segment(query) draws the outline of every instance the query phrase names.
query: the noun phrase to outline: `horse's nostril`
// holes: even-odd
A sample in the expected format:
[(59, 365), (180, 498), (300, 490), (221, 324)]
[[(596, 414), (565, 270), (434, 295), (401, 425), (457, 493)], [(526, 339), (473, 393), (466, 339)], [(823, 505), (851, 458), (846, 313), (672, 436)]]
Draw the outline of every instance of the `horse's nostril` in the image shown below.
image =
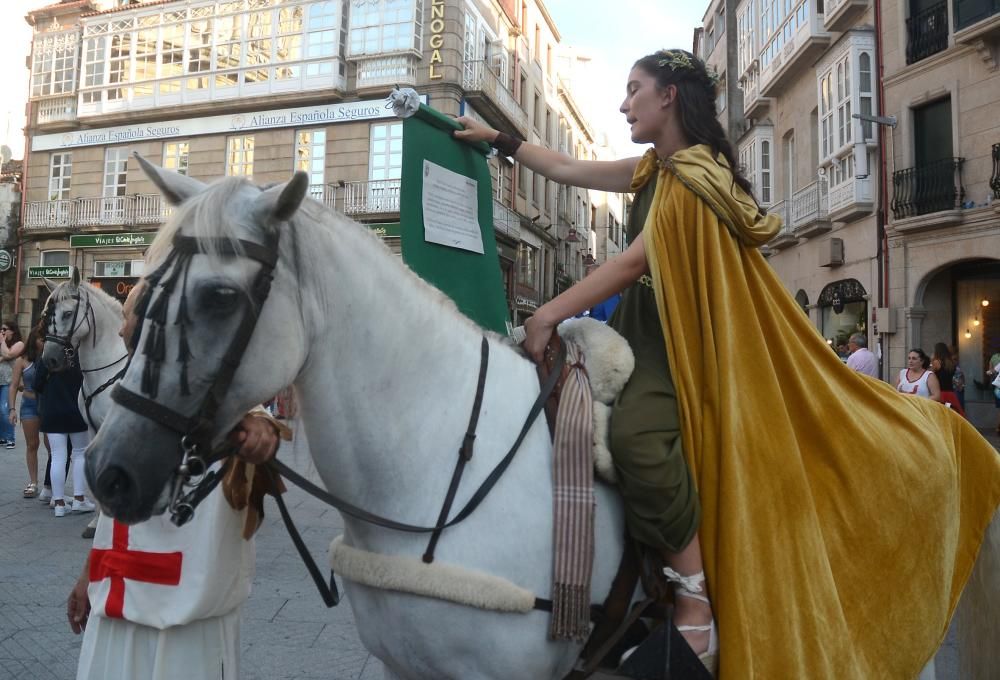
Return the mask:
[(110, 466), (100, 474), (95, 490), (103, 501), (107, 502), (112, 501), (116, 501), (120, 502), (126, 499), (131, 493), (133, 489), (133, 485), (132, 481), (122, 468), (115, 466)]

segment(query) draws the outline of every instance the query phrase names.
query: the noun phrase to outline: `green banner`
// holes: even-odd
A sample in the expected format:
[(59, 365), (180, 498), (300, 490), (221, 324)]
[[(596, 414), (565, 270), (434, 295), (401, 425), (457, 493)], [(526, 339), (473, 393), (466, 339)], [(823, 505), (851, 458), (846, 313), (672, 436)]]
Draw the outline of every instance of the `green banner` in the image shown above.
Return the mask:
[(68, 266), (34, 266), (28, 268), (28, 278), (70, 278), (70, 267)]
[(484, 144), (472, 145), (454, 140), (450, 134), (461, 127), (457, 122), (422, 104), (419, 110), (403, 122), (403, 148), (400, 197), (401, 249), (404, 262), (419, 275), (453, 299), (460, 310), (483, 328), (506, 334), (509, 319), (493, 226), (491, 177), (486, 158), (490, 148)]
[(137, 233), (82, 234), (70, 236), (70, 247), (75, 248), (120, 247), (145, 247), (151, 245), (157, 232), (140, 232)]

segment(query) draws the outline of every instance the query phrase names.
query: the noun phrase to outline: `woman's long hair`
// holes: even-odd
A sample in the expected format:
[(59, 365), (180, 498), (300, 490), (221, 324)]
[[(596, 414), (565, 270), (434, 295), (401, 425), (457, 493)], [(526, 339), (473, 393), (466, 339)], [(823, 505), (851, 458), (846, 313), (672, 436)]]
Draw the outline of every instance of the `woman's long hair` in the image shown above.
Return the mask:
[(12, 332), (12, 336), (8, 344), (13, 345), (23, 340), (16, 322), (15, 320), (9, 320), (3, 324)]
[(947, 345), (943, 341), (935, 344), (933, 352), (933, 358), (939, 362), (941, 368), (949, 372), (954, 372), (955, 362), (953, 357)]
[(708, 145), (714, 157), (721, 153), (727, 161), (735, 183), (755, 201), (752, 184), (744, 175), (732, 145), (718, 120), (715, 102), (717, 84), (710, 75), (704, 62), (686, 50), (660, 50), (635, 62), (634, 67), (639, 67), (655, 79), (660, 89), (674, 84), (678, 90), (678, 102), (682, 131), (689, 142)]
[(45, 334), (45, 330), (41, 322), (31, 328), (25, 343), (26, 346), (24, 354), (27, 361), (32, 362), (36, 361), (39, 357), (41, 353), (40, 349), (38, 348), (39, 340), (44, 340)]

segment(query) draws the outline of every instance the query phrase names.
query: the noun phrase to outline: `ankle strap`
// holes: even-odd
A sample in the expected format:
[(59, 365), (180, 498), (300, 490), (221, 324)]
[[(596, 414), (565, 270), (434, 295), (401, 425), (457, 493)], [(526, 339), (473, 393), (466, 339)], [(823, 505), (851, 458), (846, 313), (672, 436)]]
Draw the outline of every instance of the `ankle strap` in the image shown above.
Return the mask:
[(677, 584), (675, 595), (698, 600), (709, 604), (708, 598), (702, 594), (705, 591), (702, 585), (705, 581), (704, 571), (700, 571), (695, 574), (684, 576), (669, 567), (664, 567), (663, 572), (668, 582)]

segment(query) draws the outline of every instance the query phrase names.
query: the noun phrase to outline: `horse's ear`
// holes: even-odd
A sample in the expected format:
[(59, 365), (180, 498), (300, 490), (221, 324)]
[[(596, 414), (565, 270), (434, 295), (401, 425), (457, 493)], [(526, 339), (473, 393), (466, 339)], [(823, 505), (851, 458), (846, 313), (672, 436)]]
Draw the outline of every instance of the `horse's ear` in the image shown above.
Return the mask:
[(172, 205), (180, 205), (184, 200), (202, 192), (207, 187), (204, 183), (173, 171), (166, 170), (151, 163), (141, 156), (138, 152), (133, 152), (134, 156), (145, 173), (161, 192), (166, 200)]
[(292, 179), (286, 183), (274, 186), (262, 192), (260, 196), (255, 200), (253, 211), (256, 216), (266, 222), (272, 223), (287, 221), (293, 216), (300, 206), (307, 192), (309, 182), (307, 173), (300, 171), (294, 174)]
[(52, 293), (58, 285), (58, 284), (46, 277), (43, 277), (43, 281), (47, 288), (50, 293)]

